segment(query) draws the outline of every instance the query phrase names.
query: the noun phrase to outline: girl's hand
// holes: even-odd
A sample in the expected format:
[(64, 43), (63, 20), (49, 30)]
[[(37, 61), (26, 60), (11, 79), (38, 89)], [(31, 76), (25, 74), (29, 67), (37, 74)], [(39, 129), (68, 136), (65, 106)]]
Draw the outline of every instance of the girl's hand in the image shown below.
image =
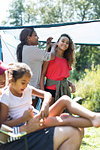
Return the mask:
[(49, 113), (49, 103), (51, 102), (52, 98), (52, 96), (50, 92), (48, 92), (44, 91), (44, 98), (40, 112), (39, 116), (40, 114), (40, 119), (44, 119), (43, 120), (48, 117)]
[(43, 120), (48, 117), (49, 113), (49, 104), (48, 103), (44, 104), (43, 102), (40, 112), (39, 116), (40, 114), (40, 119), (44, 119)]
[(26, 122), (33, 118), (33, 110), (31, 109), (27, 110), (26, 110), (23, 115), (23, 119), (25, 123)]

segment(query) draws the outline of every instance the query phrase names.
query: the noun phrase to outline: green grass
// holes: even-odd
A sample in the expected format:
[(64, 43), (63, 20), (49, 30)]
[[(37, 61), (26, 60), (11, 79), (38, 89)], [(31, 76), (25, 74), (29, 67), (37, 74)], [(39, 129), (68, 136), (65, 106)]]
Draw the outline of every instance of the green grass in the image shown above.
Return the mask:
[(85, 135), (82, 141), (82, 144), (80, 150), (100, 150), (100, 128), (96, 128), (92, 127), (90, 128), (86, 128), (85, 131)]

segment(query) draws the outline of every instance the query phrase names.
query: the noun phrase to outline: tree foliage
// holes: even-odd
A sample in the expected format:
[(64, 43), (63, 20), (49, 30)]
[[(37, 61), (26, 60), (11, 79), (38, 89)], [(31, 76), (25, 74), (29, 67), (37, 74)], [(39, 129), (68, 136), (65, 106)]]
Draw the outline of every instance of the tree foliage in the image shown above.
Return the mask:
[(11, 6), (9, 10), (10, 14), (9, 18), (14, 20), (14, 21), (10, 23), (14, 24), (18, 24), (18, 18), (19, 20), (19, 25), (23, 19), (23, 23), (28, 23), (41, 24), (47, 24), (72, 21), (80, 21), (94, 19), (99, 19), (100, 17), (100, 1), (98, 0), (72, 0), (74, 1), (68, 0), (52, 0), (54, 1), (46, 0), (39, 0), (35, 1), (31, 0), (13, 0), (11, 4)]
[(23, 25), (23, 20), (24, 22), (23, 18), (24, 14), (24, 5), (23, 7), (24, 0), (13, 0), (13, 2), (11, 4), (9, 11), (10, 15), (9, 16), (10, 20), (10, 24), (13, 25), (18, 26)]
[(82, 104), (89, 109), (93, 111), (95, 111), (99, 112), (100, 110), (100, 65), (99, 65), (96, 67), (95, 68), (92, 64), (92, 68), (91, 71), (87, 69), (85, 69), (85, 74), (86, 72), (84, 79), (80, 79), (76, 84), (77, 89), (76, 96), (81, 96), (83, 100)]
[[(82, 72), (82, 75), (84, 73), (85, 69), (90, 69), (91, 70), (92, 63), (94, 66), (95, 66), (99, 64), (100, 64), (100, 48), (96, 46), (88, 46), (82, 45), (84, 46), (80, 46), (80, 50), (77, 52), (76, 53), (76, 60), (75, 71), (77, 71), (77, 75), (79, 74), (79, 72)], [(80, 80), (80, 75), (79, 77), (77, 76), (77, 81), (79, 78)]]
[(91, 2), (93, 7), (93, 13), (94, 11), (93, 15), (93, 19), (100, 19), (100, 0), (89, 0), (90, 4)]

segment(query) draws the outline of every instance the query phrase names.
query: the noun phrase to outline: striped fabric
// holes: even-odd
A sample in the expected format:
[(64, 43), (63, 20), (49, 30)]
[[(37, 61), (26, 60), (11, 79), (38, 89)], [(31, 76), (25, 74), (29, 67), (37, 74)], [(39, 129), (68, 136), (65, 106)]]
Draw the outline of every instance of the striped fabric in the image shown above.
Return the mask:
[[(11, 137), (11, 135), (8, 139), (8, 142), (10, 142), (20, 139), (20, 137)], [(19, 132), (19, 127), (14, 127), (13, 129), (13, 133), (16, 134), (20, 133)]]

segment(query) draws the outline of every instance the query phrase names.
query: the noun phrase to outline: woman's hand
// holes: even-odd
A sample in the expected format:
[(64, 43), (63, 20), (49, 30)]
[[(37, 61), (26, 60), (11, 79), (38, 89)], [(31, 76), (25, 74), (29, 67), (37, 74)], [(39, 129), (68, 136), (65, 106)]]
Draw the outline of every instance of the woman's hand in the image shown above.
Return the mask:
[(41, 129), (40, 119), (39, 115), (34, 116), (32, 119), (29, 120), (25, 126), (25, 131), (28, 133), (30, 133), (38, 130)]
[(49, 52), (51, 51), (52, 43), (51, 42), (53, 38), (51, 37), (50, 36), (47, 40), (47, 42), (46, 51)]
[(53, 38), (51, 37), (50, 36), (47, 40), (47, 44), (51, 44), (51, 42)]

